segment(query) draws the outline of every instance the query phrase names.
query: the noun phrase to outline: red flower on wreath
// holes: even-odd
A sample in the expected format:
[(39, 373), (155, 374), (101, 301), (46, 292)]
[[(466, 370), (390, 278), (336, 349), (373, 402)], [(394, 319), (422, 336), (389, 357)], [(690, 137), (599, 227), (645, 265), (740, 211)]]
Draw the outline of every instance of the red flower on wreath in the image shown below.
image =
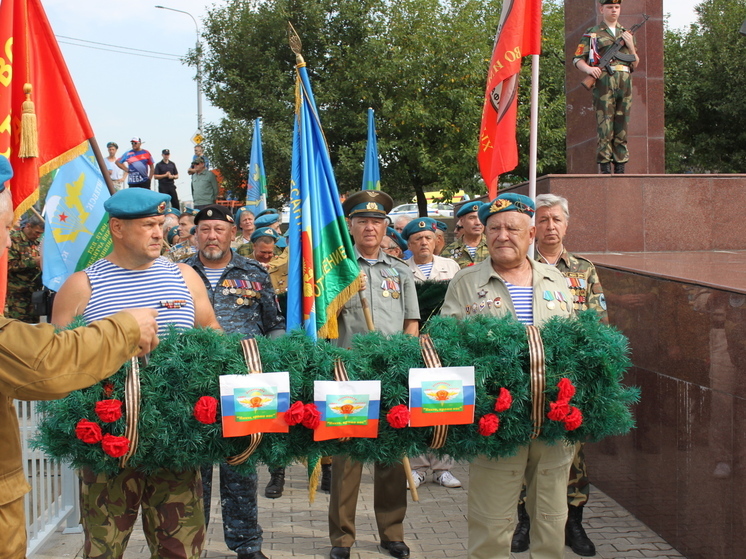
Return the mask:
[(396, 405), (388, 413), (386, 417), (387, 421), (393, 428), (400, 429), (405, 427), (409, 424), (410, 418), (410, 411), (407, 405)]
[(480, 435), (485, 436), (489, 436), (493, 434), (498, 430), (499, 424), (499, 419), (497, 415), (491, 413), (485, 415), (479, 419), (478, 426), (478, 431)]
[(95, 405), (95, 412), (101, 420), (106, 423), (110, 423), (116, 421), (122, 417), (122, 407), (123, 403), (117, 399), (106, 400), (98, 401)]
[(204, 424), (211, 424), (216, 422), (217, 418), (217, 413), (218, 403), (217, 399), (211, 396), (203, 396), (199, 398), (194, 407), (193, 414), (198, 421)]
[(112, 395), (114, 391), (114, 387), (113, 383), (109, 382), (105, 382), (103, 386), (104, 394), (106, 398), (110, 398)]
[(305, 414), (305, 407), (302, 401), (295, 401), (289, 408), (284, 415), (285, 422), (290, 426), (296, 425), (302, 422), (304, 418)]
[(512, 396), (510, 392), (505, 388), (501, 387), (498, 397), (496, 400), (494, 408), (495, 412), (503, 412), (508, 410), (512, 404)]
[(105, 453), (115, 458), (120, 457), (127, 453), (129, 449), (130, 441), (125, 437), (123, 437), (107, 434), (103, 436), (102, 443), (102, 447)]
[(75, 430), (76, 437), (86, 443), (93, 444), (100, 442), (102, 439), (102, 432), (100, 426), (96, 423), (83, 419), (81, 419), (77, 424)]
[(570, 411), (570, 407), (567, 401), (559, 401), (555, 402), (550, 402), (550, 410), (547, 416), (550, 420), (559, 421), (563, 421)]
[(559, 390), (557, 400), (560, 401), (564, 401), (568, 402), (575, 394), (576, 390), (570, 379), (565, 377), (560, 380), (557, 385)]
[(303, 426), (307, 427), (309, 429), (316, 429), (320, 425), (321, 419), (321, 415), (317, 407), (314, 403), (309, 403), (304, 406), (304, 416), (302, 422)]
[(563, 420), (565, 429), (569, 431), (577, 429), (582, 424), (583, 420), (582, 412), (576, 407), (572, 406), (567, 416)]

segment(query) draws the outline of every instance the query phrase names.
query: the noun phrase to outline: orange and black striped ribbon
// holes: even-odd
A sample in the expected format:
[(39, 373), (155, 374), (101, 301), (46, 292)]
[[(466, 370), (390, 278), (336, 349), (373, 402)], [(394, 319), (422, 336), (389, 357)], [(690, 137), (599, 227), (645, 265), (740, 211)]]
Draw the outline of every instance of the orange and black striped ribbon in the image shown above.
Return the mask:
[[(252, 339), (245, 339), (241, 341), (241, 345), (249, 374), (259, 374), (263, 372), (261, 359), (258, 346), (256, 340)], [(238, 455), (227, 457), (226, 462), (230, 465), (238, 465), (244, 463), (258, 447), (262, 439), (262, 433), (254, 433), (250, 435), (250, 442), (246, 449)]]
[(136, 451), (139, 441), (139, 437), (138, 422), (140, 410), (140, 397), (141, 395), (139, 373), (139, 363), (138, 358), (134, 357), (131, 360), (131, 365), (125, 381), (125, 422), (126, 424), (124, 436), (129, 440), (129, 447), (127, 452), (120, 459), (120, 467), (124, 468)]
[(540, 434), (543, 423), (544, 415), (546, 382), (545, 371), (545, 357), (543, 344), (539, 330), (536, 326), (528, 325), (526, 327), (529, 345), (530, 369), (530, 384), (532, 399), (532, 406), (531, 417), (533, 424), (533, 431), (531, 437), (533, 439), (537, 438)]
[[(437, 353), (431, 338), (428, 334), (422, 334), (419, 338), (422, 355), (427, 368), (438, 368), (442, 367), (442, 363)], [(434, 427), (433, 435), (429, 445), (433, 449), (439, 449), (443, 447), (446, 441), (448, 433), (448, 425), (439, 425)]]
[[(348, 373), (347, 373), (345, 365), (341, 359), (337, 359), (334, 364), (334, 373), (335, 381), (340, 382), (345, 382), (349, 381)], [(350, 439), (350, 437), (344, 437), (339, 439), (340, 442), (348, 442)]]

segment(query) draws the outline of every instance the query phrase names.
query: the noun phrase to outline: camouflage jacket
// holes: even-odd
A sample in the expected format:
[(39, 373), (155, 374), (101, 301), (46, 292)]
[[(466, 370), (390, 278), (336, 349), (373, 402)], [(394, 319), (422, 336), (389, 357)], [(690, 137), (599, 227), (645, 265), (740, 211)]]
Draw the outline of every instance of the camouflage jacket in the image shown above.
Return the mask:
[(167, 252), (163, 256), (172, 262), (178, 262), (183, 261), (197, 253), (197, 248), (190, 243), (183, 242), (175, 245)]
[[(595, 309), (603, 322), (608, 324), (608, 318), (605, 298), (597, 272), (592, 262), (580, 256), (570, 253), (565, 249), (555, 267), (565, 276), (570, 291), (573, 295), (575, 312), (590, 308)], [(536, 260), (545, 264), (549, 264), (545, 258), (536, 250), (535, 255)]]
[(489, 252), (486, 243), (486, 238), (483, 234), (476, 251), (476, 255), (473, 259), (465, 246), (463, 240), (456, 240), (443, 249), (440, 256), (455, 260), (462, 269), (482, 261), (489, 257)]
[[(626, 29), (622, 26), (617, 24), (614, 34), (611, 33), (607, 24), (603, 21), (598, 25), (587, 29), (580, 41), (574, 54), (574, 65), (581, 59), (590, 64), (591, 38), (595, 38), (598, 57), (602, 57), (606, 51)], [(628, 63), (615, 59), (611, 62), (615, 65), (619, 64), (627, 66), (632, 66)], [(628, 46), (624, 45), (619, 52), (623, 54), (630, 54)], [(633, 38), (636, 46), (637, 43), (636, 38)]]
[(11, 246), (8, 250), (8, 269), (7, 298), (5, 312), (5, 316), (28, 322), (38, 322), (39, 318), (34, 312), (31, 300), (31, 294), (42, 289), (41, 270), (38, 260), (40, 253), (40, 241), (30, 241), (22, 231), (18, 230), (10, 232)]
[(280, 311), (269, 275), (260, 263), (243, 257), (234, 253), (231, 260), (226, 266), (214, 290), (204, 274), (204, 266), (198, 255), (191, 256), (184, 262), (195, 269), (204, 282), (218, 321), (225, 331), (231, 333), (239, 332), (250, 339), (259, 335), (276, 335), (284, 332), (285, 320)]

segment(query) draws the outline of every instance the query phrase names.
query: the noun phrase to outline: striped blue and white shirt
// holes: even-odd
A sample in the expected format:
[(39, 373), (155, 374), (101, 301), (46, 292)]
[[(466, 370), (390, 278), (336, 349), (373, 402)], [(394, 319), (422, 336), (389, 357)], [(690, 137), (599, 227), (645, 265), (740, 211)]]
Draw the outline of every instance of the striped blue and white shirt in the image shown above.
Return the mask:
[(417, 266), (420, 270), (426, 279), (429, 279), (432, 272), (434, 261), (424, 264), (417, 264)]
[(165, 333), (169, 324), (182, 328), (190, 328), (194, 327), (195, 313), (193, 298), (177, 265), (159, 256), (148, 269), (140, 270), (127, 270), (116, 265), (107, 259), (101, 259), (84, 270), (88, 277), (91, 287), (91, 297), (82, 316), (89, 322), (107, 317), (126, 308), (156, 308), (159, 312), (157, 319), (160, 335)]
[(533, 325), (533, 286), (526, 287), (514, 285), (508, 282), (505, 282), (513, 302), (517, 318), (522, 324)]
[(210, 268), (205, 266), (203, 269), (203, 272), (209, 283), (212, 289), (215, 290), (220, 279), (226, 267), (218, 268)]

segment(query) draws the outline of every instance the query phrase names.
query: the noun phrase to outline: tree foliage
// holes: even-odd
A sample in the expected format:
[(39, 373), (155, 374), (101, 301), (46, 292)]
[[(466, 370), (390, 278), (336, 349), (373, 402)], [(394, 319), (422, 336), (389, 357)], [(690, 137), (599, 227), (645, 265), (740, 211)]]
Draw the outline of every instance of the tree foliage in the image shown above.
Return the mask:
[[(263, 116), (263, 140), (270, 198), (277, 200), (287, 195), (294, 107), (295, 59), (287, 44), (287, 22), (291, 21), (303, 41), (303, 50), (341, 193), (360, 189), (366, 141), (367, 107), (375, 109), (383, 189), (402, 202), (431, 190), (483, 192), (476, 157), (487, 67), (501, 10), (502, 0), (303, 0), (229, 0), (209, 11), (202, 34), (206, 44), (204, 67), (206, 93), (211, 102), (225, 111), (226, 119), (207, 128), (208, 151), (230, 186), (240, 185), (245, 176), (251, 136), (251, 120)], [(544, 58), (550, 61), (542, 66), (541, 93), (540, 169), (545, 172), (564, 171), (564, 134), (563, 7), (554, 0), (545, 3)], [(521, 165), (512, 178), (516, 180), (528, 175), (528, 73), (520, 94), (519, 140)]]
[(666, 127), (666, 170), (671, 173), (700, 172), (741, 173), (746, 169), (746, 115), (742, 92), (746, 90), (746, 37), (739, 35), (739, 29), (746, 17), (746, 0), (704, 0), (695, 9), (699, 19), (686, 30), (667, 30), (665, 37), (665, 105)]

